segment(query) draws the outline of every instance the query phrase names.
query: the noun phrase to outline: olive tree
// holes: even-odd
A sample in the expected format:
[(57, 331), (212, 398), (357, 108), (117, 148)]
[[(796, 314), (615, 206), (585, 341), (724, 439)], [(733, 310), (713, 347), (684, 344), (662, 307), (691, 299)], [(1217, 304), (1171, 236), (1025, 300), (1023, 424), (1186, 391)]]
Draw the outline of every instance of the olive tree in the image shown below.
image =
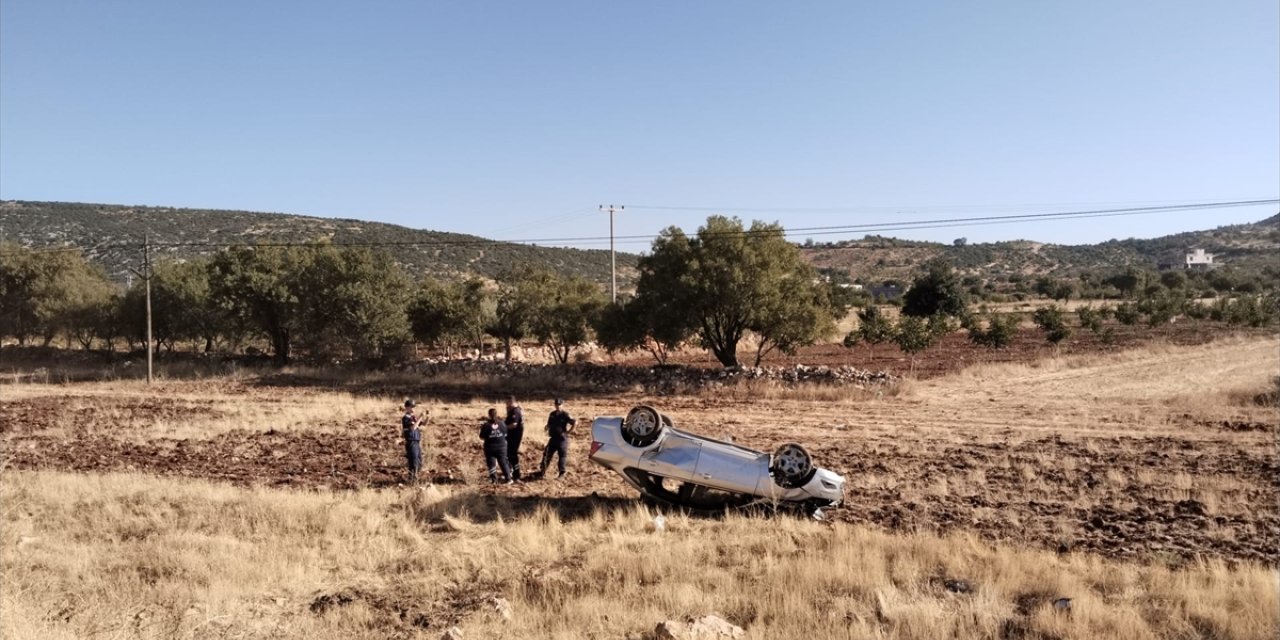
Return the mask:
[(820, 337), (834, 323), (829, 302), (812, 267), (803, 261), (798, 247), (786, 240), (782, 226), (756, 221), (748, 228), (738, 219), (712, 215), (693, 238), (674, 226), (663, 231), (653, 243), (651, 254), (641, 258), (637, 297), (681, 328), (685, 328), (727, 368), (739, 367), (738, 346), (749, 331), (758, 337), (756, 363), (772, 349), (791, 351)]
[(538, 296), (534, 313), (529, 322), (532, 333), (542, 344), (550, 349), (556, 361), (562, 364), (567, 363), (573, 349), (589, 341), (605, 304), (604, 291), (596, 284), (579, 276), (563, 277), (553, 277), (544, 284), (549, 287)]
[(14, 244), (0, 245), (0, 335), (12, 336), (23, 346), (33, 337), (39, 337), (47, 347), (58, 334), (82, 337), (85, 326), (92, 314), (88, 311), (100, 307), (113, 292), (113, 288), (101, 271), (89, 264), (79, 252), (66, 250), (41, 251), (26, 249)]
[(893, 323), (877, 305), (869, 305), (857, 313), (858, 327), (849, 332), (844, 339), (844, 345), (850, 348), (860, 343), (868, 344), (868, 353), (872, 345), (893, 341), (895, 330)]
[(1050, 305), (1036, 310), (1033, 315), (1033, 322), (1045, 332), (1047, 340), (1057, 349), (1060, 343), (1071, 335), (1071, 329), (1067, 324), (1063, 312), (1055, 305)]
[(967, 300), (962, 280), (949, 263), (939, 258), (927, 263), (925, 272), (914, 279), (911, 286), (904, 295), (902, 311), (904, 315), (918, 317), (928, 317), (939, 313), (955, 317), (963, 317), (967, 309)]

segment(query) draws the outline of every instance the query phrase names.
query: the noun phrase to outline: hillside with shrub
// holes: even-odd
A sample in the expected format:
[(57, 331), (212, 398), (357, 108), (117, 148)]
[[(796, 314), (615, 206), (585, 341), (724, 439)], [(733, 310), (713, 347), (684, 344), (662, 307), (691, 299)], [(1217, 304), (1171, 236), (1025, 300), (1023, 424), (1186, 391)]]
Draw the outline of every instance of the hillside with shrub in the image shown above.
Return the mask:
[(943, 258), (963, 273), (989, 279), (1006, 279), (1011, 276), (1049, 276), (1074, 279), (1086, 272), (1107, 272), (1128, 267), (1153, 269), (1162, 264), (1182, 264), (1186, 253), (1194, 249), (1202, 249), (1215, 255), (1215, 262), (1240, 273), (1259, 274), (1267, 269), (1280, 270), (1280, 214), (1255, 223), (1188, 232), (1147, 239), (1115, 239), (1093, 245), (1060, 245), (1022, 240), (988, 243), (970, 243), (960, 237), (950, 244), (914, 241), (871, 235), (861, 239), (824, 243), (804, 243), (806, 258), (819, 269), (842, 271), (866, 283), (909, 279), (931, 260)]
[[(260, 212), (50, 202), (0, 201), (0, 232), (3, 240), (29, 248), (80, 247), (90, 261), (102, 267), (113, 280), (123, 282), (141, 260), (141, 244), (145, 233), (156, 246), (155, 257), (184, 260), (209, 257), (228, 244), (330, 242), (337, 244), (388, 245), (396, 260), (410, 275), (430, 275), (452, 280), (476, 275), (489, 280), (521, 264), (538, 264), (566, 276), (579, 276), (607, 286), (610, 279), (609, 251), (544, 247), (490, 240), (471, 235), (416, 229), (385, 223)], [(629, 286), (635, 275), (636, 254), (618, 253), (619, 286)]]

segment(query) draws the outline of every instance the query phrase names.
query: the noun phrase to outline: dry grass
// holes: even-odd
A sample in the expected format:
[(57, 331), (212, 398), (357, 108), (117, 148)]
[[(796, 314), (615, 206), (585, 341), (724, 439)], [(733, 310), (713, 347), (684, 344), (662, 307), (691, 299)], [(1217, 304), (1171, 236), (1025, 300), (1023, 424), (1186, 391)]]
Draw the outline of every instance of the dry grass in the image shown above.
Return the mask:
[[(7, 474), (3, 490), (3, 636), (17, 638), (337, 638), (435, 637), (448, 625), (459, 624), (467, 637), (614, 638), (651, 629), (660, 619), (716, 612), (749, 629), (752, 638), (797, 637), (910, 638), (973, 637), (1157, 638), (1164, 637), (1274, 638), (1280, 613), (1275, 572), (1258, 566), (1205, 562), (1183, 570), (995, 547), (970, 537), (892, 536), (855, 526), (823, 524), (786, 517), (709, 520), (670, 516), (662, 533), (650, 527), (652, 514), (637, 505), (573, 510), (553, 501), (517, 516), (504, 501), (428, 488), (419, 491), (335, 493), (236, 488), (197, 481), (174, 482), (133, 475), (86, 476), (27, 472)], [(513, 618), (505, 621), (487, 604), (493, 596), (510, 600)], [(971, 595), (946, 589), (946, 580), (964, 580), (977, 588)], [(1072, 598), (1071, 613), (1058, 613), (1049, 603), (1060, 596)]]
[(62, 417), (36, 432), (54, 436), (71, 431), (134, 436), (143, 440), (159, 438), (206, 438), (237, 430), (278, 431), (304, 430), (322, 433), (341, 429), (350, 422), (375, 416), (395, 416), (403, 399), (304, 388), (282, 393), (272, 389), (255, 390), (236, 384), (231, 378), (215, 381), (162, 381), (152, 386), (137, 380), (76, 383), (72, 385), (32, 383), (5, 385), (1, 391), (4, 401), (39, 400), (50, 414)]
[[(665, 533), (650, 531), (651, 516), (614, 475), (576, 458), (570, 479), (489, 490), (283, 490), (101, 471), (125, 466), (89, 466), (83, 474), (3, 470), (0, 635), (6, 638), (434, 638), (455, 622), (471, 637), (619, 638), (685, 614), (719, 613), (750, 630), (751, 637), (976, 638), (1272, 638), (1280, 629), (1276, 570), (1233, 558), (1274, 558), (1275, 507), (1276, 409), (1250, 400), (1270, 385), (1280, 365), (1280, 341), (1254, 337), (1192, 347), (1155, 344), (1109, 356), (1064, 357), (1027, 365), (981, 365), (955, 375), (907, 384), (879, 397), (795, 393), (766, 384), (701, 396), (570, 396), (570, 408), (580, 417), (615, 414), (635, 402), (654, 402), (688, 429), (766, 450), (788, 439), (809, 444), (819, 460), (849, 478), (849, 500), (831, 518), (893, 527), (898, 536), (846, 522), (826, 524), (786, 517), (707, 520), (670, 516)], [(168, 445), (155, 449), (158, 472), (268, 482), (287, 477), (322, 487), (329, 464), (357, 452), (306, 438), (284, 442), (317, 446), (302, 475), (267, 445), (266, 430), (381, 435), (377, 438), (344, 440), (397, 461), (398, 396), (381, 398), (311, 386), (271, 387), (231, 380), (11, 385), (0, 387), (0, 409), (15, 417), (0, 442), (6, 457), (49, 452), (81, 437), (62, 428), (60, 417), (99, 414), (90, 436), (99, 452), (115, 437), (141, 441), (190, 436), (244, 460), (246, 468), (167, 459)], [(427, 402), (437, 420), (427, 434), (435, 442), (474, 443), (474, 425), (488, 402)], [(432, 446), (427, 453), (472, 482), (480, 475), (479, 456), (471, 448)], [(511, 601), (515, 618), (502, 621), (485, 602), (494, 595)], [(414, 388), (414, 378), (372, 376), (359, 383)], [(550, 409), (546, 397), (521, 397), (531, 418)], [(1059, 614), (1045, 604), (1060, 595), (1074, 599), (1071, 614)], [(944, 587), (949, 578), (977, 585), (975, 594), (956, 594)], [(1113, 534), (1086, 526), (1096, 515), (1125, 529)], [(1177, 513), (1181, 501), (1199, 502), (1203, 519)], [(1056, 540), (1075, 541), (1071, 554), (1051, 554)], [(1254, 430), (1225, 429), (1223, 422), (1246, 422)], [(969, 532), (943, 537), (921, 532), (932, 529)], [(32, 465), (67, 463), (35, 457)], [(147, 458), (127, 461), (150, 470)]]
[(1228, 415), (1268, 422), (1275, 420), (1274, 408), (1254, 402), (1242, 402), (1241, 397), (1253, 398), (1267, 389), (1280, 369), (1280, 339), (1236, 336), (1197, 346), (1182, 346), (1158, 342), (1112, 354), (1097, 354), (1044, 359), (1031, 362), (979, 365), (965, 369), (952, 376), (918, 385), (922, 395), (953, 397), (956, 392), (1005, 387), (1015, 383), (1019, 395), (1041, 402), (1050, 401), (1137, 407), (1161, 406), (1164, 410), (1157, 415), (1167, 414), (1169, 409), (1185, 409), (1201, 414), (1217, 416)]
[(767, 379), (756, 379), (742, 380), (719, 387), (707, 387), (691, 392), (679, 394), (688, 397), (727, 399), (743, 402), (776, 401), (790, 401), (802, 403), (817, 403), (854, 404), (896, 398), (910, 392), (915, 380), (904, 378), (887, 382), (864, 385), (848, 383), (844, 384), (809, 383), (789, 384)]

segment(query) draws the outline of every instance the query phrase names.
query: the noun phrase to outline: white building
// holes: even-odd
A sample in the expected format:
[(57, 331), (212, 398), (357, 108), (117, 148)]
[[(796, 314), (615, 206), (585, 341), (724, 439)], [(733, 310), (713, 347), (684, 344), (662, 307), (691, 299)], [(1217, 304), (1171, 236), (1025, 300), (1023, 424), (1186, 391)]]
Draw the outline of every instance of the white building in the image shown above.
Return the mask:
[(1192, 253), (1187, 253), (1185, 257), (1185, 265), (1187, 269), (1195, 269), (1206, 270), (1214, 268), (1214, 254), (1207, 253), (1202, 249), (1194, 249)]

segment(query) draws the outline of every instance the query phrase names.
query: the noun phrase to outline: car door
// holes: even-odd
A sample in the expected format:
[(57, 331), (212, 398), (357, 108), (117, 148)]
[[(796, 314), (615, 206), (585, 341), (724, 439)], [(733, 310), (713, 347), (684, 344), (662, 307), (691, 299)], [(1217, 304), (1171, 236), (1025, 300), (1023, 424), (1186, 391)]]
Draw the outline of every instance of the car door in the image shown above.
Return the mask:
[(707, 441), (702, 448), (692, 481), (699, 484), (739, 493), (754, 494), (760, 479), (768, 474), (768, 455), (734, 446)]
[(692, 479), (699, 462), (702, 445), (699, 441), (673, 434), (665, 438), (657, 448), (641, 454), (639, 467), (646, 472), (660, 476), (687, 481)]

